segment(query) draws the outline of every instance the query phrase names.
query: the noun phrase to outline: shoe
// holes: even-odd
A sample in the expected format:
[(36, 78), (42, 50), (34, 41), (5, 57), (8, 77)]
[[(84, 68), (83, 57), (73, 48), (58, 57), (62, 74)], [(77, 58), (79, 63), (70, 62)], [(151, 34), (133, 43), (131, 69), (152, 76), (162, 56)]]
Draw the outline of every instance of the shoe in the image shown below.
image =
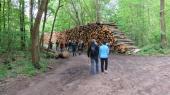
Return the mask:
[(108, 71), (104, 71), (105, 74), (108, 74)]

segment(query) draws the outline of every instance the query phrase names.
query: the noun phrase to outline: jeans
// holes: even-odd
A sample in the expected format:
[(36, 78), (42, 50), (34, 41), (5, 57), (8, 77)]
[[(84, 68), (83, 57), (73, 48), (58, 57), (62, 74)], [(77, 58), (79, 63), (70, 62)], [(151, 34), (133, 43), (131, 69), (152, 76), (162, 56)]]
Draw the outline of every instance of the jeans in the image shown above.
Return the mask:
[(98, 58), (91, 58), (91, 68), (90, 73), (93, 75), (97, 74), (98, 72), (99, 74), (99, 65)]
[(70, 45), (68, 48), (69, 53), (70, 52), (72, 52), (72, 47)]
[(104, 70), (107, 70), (108, 66), (108, 58), (101, 58), (101, 72), (104, 72)]

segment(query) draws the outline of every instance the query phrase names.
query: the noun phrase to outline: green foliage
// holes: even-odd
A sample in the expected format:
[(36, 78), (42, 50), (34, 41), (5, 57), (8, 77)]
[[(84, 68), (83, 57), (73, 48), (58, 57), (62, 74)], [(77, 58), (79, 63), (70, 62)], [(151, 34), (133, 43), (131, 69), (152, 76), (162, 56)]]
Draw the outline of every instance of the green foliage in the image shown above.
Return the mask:
[[(7, 59), (5, 64), (4, 62), (0, 64), (0, 79), (2, 79), (8, 77), (15, 77), (19, 75), (30, 76), (34, 76), (39, 73), (45, 72), (47, 69), (48, 61), (45, 59), (41, 59), (40, 63), (41, 67), (41, 69), (39, 70), (35, 69), (30, 60), (30, 56), (29, 56), (30, 54), (26, 52), (19, 52), (15, 55), (12, 55), (9, 59), (8, 57), (8, 61)], [(12, 59), (15, 58), (15, 60)], [(8, 68), (10, 67), (11, 69)]]
[[(118, 1), (119, 6), (115, 17), (113, 18), (119, 26), (119, 27), (122, 31), (126, 32), (127, 36), (128, 34), (130, 38), (134, 40), (139, 47), (152, 46), (151, 44), (155, 44), (160, 43), (160, 1), (158, 0), (118, 0), (119, 2)], [(169, 10), (170, 8), (170, 2), (166, 1), (165, 10), (166, 24), (166, 26), (168, 26), (166, 30), (167, 32), (168, 37), (168, 41), (170, 41), (170, 37), (169, 34), (170, 28), (168, 23), (170, 22), (170, 19), (168, 19), (170, 15), (170, 13), (167, 11), (166, 10)]]
[(170, 55), (170, 48), (162, 49), (160, 48), (160, 44), (159, 43), (157, 44), (153, 44), (142, 47), (140, 53), (139, 51), (138, 55), (156, 55), (154, 56), (158, 55), (162, 55), (165, 56), (166, 55)]

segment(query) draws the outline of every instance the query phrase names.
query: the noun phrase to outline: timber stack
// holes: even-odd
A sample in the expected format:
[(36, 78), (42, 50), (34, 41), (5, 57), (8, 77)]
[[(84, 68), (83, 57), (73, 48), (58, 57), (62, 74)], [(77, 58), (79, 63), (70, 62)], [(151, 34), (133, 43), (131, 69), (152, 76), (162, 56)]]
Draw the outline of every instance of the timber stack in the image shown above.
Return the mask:
[(96, 40), (100, 45), (103, 41), (107, 41), (109, 43), (111, 50), (113, 50), (119, 53), (121, 53), (134, 52), (132, 51), (138, 48), (134, 46), (134, 42), (132, 40), (128, 39), (128, 38), (124, 33), (119, 30), (115, 24), (107, 24), (91, 23), (93, 24), (89, 24), (82, 26), (78, 26), (72, 29), (68, 30), (67, 30), (64, 32), (66, 36), (66, 41), (71, 40), (77, 40), (75, 41), (83, 40), (85, 44), (86, 47), (88, 47), (88, 43), (92, 40), (90, 39), (96, 39)]
[(84, 43), (85, 41), (85, 46), (87, 47), (90, 40), (92, 39), (96, 39), (96, 40), (99, 44), (103, 41), (107, 39), (108, 42), (114, 42), (114, 38), (112, 32), (108, 30), (108, 28), (100, 24), (96, 24), (94, 23), (95, 24), (90, 24), (83, 26), (76, 27), (70, 30), (65, 31), (67, 41), (68, 40), (77, 40), (75, 41), (79, 40), (83, 40)]
[[(96, 39), (99, 45), (104, 41), (107, 41), (109, 43), (110, 47), (110, 49), (116, 52), (121, 53), (133, 53), (137, 48), (138, 47), (134, 46), (134, 42), (127, 37), (124, 33), (119, 30), (115, 24), (104, 24), (96, 23), (92, 23), (90, 24), (85, 25), (81, 26), (78, 26), (72, 29), (66, 30), (63, 32), (59, 32), (61, 33), (55, 32), (53, 33), (52, 42), (55, 43), (57, 41), (62, 42), (64, 43), (69, 41), (67, 40), (74, 40), (78, 41), (82, 40), (85, 44), (86, 49), (87, 48), (89, 43), (91, 40), (92, 39)], [(44, 43), (48, 45), (49, 39), (50, 34), (45, 34), (44, 39)]]

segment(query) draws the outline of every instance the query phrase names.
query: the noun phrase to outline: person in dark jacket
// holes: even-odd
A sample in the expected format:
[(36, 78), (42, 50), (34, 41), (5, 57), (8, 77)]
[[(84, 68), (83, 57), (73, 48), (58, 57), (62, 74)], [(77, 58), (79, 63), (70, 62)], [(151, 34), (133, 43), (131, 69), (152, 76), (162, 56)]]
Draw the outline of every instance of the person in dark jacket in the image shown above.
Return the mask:
[(99, 54), (99, 48), (95, 40), (93, 39), (90, 44), (88, 48), (87, 54), (91, 61), (91, 66), (90, 73), (93, 75), (97, 74), (98, 72), (99, 74), (99, 64), (98, 60)]
[(83, 52), (84, 46), (84, 45), (83, 41), (80, 41), (78, 45), (78, 52), (80, 56)]
[(59, 41), (57, 39), (56, 44), (56, 52), (58, 49), (59, 45)]
[(64, 43), (62, 41), (60, 44), (60, 52), (63, 52), (64, 50)]
[(72, 50), (72, 41), (70, 39), (68, 42), (68, 51), (71, 52)]
[(77, 46), (76, 41), (73, 41), (72, 46), (73, 57), (74, 56), (76, 56)]
[(49, 47), (47, 48), (52, 49), (53, 48), (53, 44), (50, 40), (49, 45)]

